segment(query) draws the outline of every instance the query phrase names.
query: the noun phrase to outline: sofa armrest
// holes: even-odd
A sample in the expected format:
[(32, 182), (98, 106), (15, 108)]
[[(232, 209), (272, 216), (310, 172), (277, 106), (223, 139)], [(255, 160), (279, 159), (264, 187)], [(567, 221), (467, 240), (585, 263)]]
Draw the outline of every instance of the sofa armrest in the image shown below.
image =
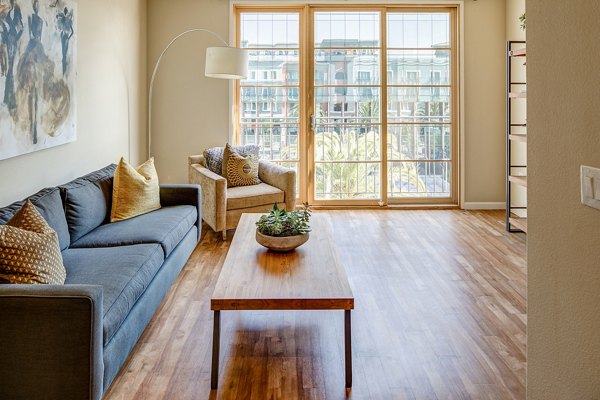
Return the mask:
[(283, 191), (285, 194), (285, 208), (288, 212), (294, 210), (296, 206), (296, 174), (294, 170), (280, 166), (274, 163), (266, 161), (260, 161), (259, 168), (259, 176), (260, 180)]
[(191, 205), (197, 208), (197, 220), (196, 224), (198, 229), (198, 235), (197, 239), (199, 242), (201, 238), (202, 218), (202, 210), (201, 206), (202, 202), (202, 188), (195, 184), (162, 184), (160, 187), (160, 198), (161, 206)]
[(2, 324), (0, 331), (0, 342), (2, 347), (0, 361), (0, 399), (89, 399), (98, 400), (102, 398), (104, 369), (103, 358), (103, 315), (102, 304), (103, 294), (101, 286), (81, 285), (43, 285), (1, 284), (0, 289), (0, 320)]
[(224, 230), (226, 226), (227, 194), (227, 182), (225, 178), (205, 168), (198, 164), (189, 165), (189, 177), (190, 183), (201, 185), (203, 191), (202, 202), (202, 216), (204, 221), (216, 232)]

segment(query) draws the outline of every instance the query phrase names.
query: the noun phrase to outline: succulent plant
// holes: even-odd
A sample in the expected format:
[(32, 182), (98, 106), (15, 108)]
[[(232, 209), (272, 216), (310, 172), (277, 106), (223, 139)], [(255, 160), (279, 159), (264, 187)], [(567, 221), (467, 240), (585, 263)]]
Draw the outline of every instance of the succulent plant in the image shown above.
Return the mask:
[(308, 203), (303, 203), (301, 210), (287, 212), (285, 209), (279, 209), (276, 202), (273, 208), (268, 214), (262, 215), (256, 224), (259, 232), (264, 235), (276, 237), (282, 237), (293, 236), (307, 233), (311, 231), (309, 223), (310, 215), (310, 207)]

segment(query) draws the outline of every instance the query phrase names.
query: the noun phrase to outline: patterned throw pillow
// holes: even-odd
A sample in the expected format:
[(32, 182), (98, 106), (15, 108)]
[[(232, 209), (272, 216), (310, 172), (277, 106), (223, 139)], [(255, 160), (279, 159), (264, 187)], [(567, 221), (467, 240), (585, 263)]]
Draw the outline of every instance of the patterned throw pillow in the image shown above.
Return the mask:
[(6, 225), (0, 226), (0, 281), (16, 284), (64, 284), (66, 277), (66, 273), (62, 258), (57, 234), (50, 226), (31, 202), (27, 201), (23, 207), (8, 221)]
[(122, 158), (121, 158), (114, 175), (113, 183), (112, 204), (110, 222), (115, 222), (127, 219), (153, 211), (161, 208), (160, 199), (160, 189), (158, 177), (154, 164), (154, 160), (152, 157), (137, 168), (135, 168)]
[[(223, 161), (224, 147), (213, 147), (205, 150), (203, 154), (205, 161), (206, 168), (213, 172), (219, 174), (217, 175), (225, 176), (223, 170)], [(260, 146), (251, 144), (250, 145), (236, 146), (232, 146), (232, 149), (242, 156), (246, 156), (253, 155), (259, 158)]]
[(227, 180), (228, 187), (256, 185), (260, 183), (258, 176), (259, 162), (258, 158), (253, 155), (244, 156), (236, 152), (227, 144), (224, 151), (223, 160), (223, 164), (225, 168), (224, 175)]

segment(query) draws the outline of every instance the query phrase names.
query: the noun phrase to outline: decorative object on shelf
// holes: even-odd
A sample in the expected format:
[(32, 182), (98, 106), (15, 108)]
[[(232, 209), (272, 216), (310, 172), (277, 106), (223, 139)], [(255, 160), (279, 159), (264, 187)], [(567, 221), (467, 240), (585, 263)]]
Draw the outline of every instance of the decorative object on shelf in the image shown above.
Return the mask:
[(309, 238), (309, 233), (311, 230), (309, 223), (310, 215), (310, 207), (308, 203), (303, 203), (302, 209), (288, 212), (284, 209), (280, 210), (275, 202), (273, 209), (268, 214), (261, 216), (257, 223), (256, 237), (256, 241), (263, 246), (273, 251), (284, 252), (290, 251), (305, 243)]
[(30, 0), (24, 1), (10, 0), (0, 2), (0, 21), (2, 28), (0, 47), (0, 160), (76, 141), (76, 79), (77, 41), (76, 2), (72, 0)]
[(246, 78), (247, 70), (247, 52), (242, 49), (231, 47), (221, 36), (214, 32), (206, 29), (198, 28), (194, 28), (183, 32), (174, 37), (162, 51), (154, 66), (149, 88), (148, 113), (147, 157), (151, 158), (152, 120), (152, 104), (154, 83), (159, 66), (165, 54), (176, 41), (187, 34), (200, 32), (207, 33), (215, 37), (226, 46), (222, 47), (208, 47), (206, 50), (205, 73), (205, 77), (233, 80)]
[(526, 13), (524, 13), (519, 17), (520, 25), (521, 30), (525, 31), (526, 29)]

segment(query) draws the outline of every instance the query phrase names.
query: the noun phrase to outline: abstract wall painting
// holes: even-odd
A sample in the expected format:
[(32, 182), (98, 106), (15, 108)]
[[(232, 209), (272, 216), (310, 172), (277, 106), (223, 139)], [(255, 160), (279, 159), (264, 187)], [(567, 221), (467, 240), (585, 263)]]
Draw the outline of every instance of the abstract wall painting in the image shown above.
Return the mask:
[(76, 51), (77, 45), (76, 4), (75, 0), (0, 0), (0, 160), (76, 141)]

